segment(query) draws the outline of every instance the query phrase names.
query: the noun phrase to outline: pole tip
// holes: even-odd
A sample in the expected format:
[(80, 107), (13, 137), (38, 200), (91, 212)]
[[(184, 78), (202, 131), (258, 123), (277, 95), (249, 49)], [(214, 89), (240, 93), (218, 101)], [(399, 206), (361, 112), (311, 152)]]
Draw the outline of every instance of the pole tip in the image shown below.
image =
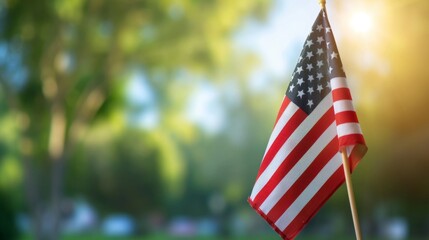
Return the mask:
[(326, 0), (319, 0), (319, 3), (322, 9), (324, 9), (326, 4)]

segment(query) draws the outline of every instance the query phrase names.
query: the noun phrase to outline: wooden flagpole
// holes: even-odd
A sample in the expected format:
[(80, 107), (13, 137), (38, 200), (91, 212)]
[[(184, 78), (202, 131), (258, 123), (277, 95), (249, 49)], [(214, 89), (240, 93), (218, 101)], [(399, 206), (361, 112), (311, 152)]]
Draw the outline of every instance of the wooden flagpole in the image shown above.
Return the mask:
[(362, 238), (360, 226), (358, 216), (357, 209), (356, 207), (354, 194), (352, 182), (350, 171), (351, 170), (349, 160), (347, 155), (347, 151), (344, 147), (341, 151), (342, 154), (343, 164), (347, 189), (349, 199), (352, 215), (355, 230), (356, 238), (357, 240), (361, 240)]
[[(352, 215), (354, 226), (356, 237), (357, 240), (362, 240), (361, 230), (358, 217), (354, 194), (351, 176), (350, 170), (351, 171), (349, 160), (347, 154), (346, 148), (342, 148), (344, 149), (341, 149), (343, 164), (344, 171), (347, 189)], [(318, 0), (320, 5), (322, 9), (325, 9), (326, 1), (327, 0)]]

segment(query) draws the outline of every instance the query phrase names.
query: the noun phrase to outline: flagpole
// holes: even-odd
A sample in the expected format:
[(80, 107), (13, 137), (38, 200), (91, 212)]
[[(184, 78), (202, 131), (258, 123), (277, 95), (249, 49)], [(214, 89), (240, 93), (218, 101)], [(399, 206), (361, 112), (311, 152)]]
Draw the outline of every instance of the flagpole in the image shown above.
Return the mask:
[(345, 175), (347, 190), (350, 204), (352, 215), (355, 230), (356, 238), (357, 240), (361, 240), (362, 239), (360, 226), (358, 216), (355, 200), (352, 182), (350, 171), (350, 165), (346, 149), (344, 148), (341, 150), (343, 162), (343, 166)]

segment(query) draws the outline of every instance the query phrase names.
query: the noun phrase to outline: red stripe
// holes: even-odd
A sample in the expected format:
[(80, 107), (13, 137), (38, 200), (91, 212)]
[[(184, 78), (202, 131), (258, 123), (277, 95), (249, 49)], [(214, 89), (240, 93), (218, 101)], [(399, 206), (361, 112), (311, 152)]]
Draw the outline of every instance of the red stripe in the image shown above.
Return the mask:
[(305, 112), (300, 109), (298, 109), (285, 125), (280, 132), (269, 148), (263, 159), (258, 173), (257, 178), (258, 179), (259, 177), (268, 166), (271, 162), (279, 150), (290, 136), (295, 130), (303, 121), (307, 116)]
[(322, 187), (313, 197), (283, 232), (283, 235), (287, 236), (288, 238), (293, 239), (305, 226), (309, 221), (317, 212), (321, 207), (337, 189), (341, 186), (344, 181), (344, 177), (343, 166), (341, 165)]
[(268, 196), (277, 185), (307, 151), (326, 129), (335, 121), (333, 107), (331, 107), (318, 121), (302, 139), (298, 144), (283, 161), (280, 165), (267, 183), (255, 197), (253, 201), (257, 203), (263, 203)]
[(332, 92), (333, 100), (334, 102), (340, 100), (352, 100), (352, 97), (349, 88), (337, 88), (339, 89), (334, 89)]
[(276, 125), (279, 119), (283, 113), (286, 108), (289, 104), (291, 102), (289, 98), (285, 96), (282, 103), (276, 118), (275, 125)]
[(320, 153), (309, 166), (302, 174), (297, 180), (292, 187), (288, 190), (267, 215), (272, 221), (276, 222), (290, 206), (294, 202), (313, 180), (321, 170), (329, 161), (333, 157), (338, 153), (338, 140), (335, 136), (331, 141)]
[(358, 144), (354, 146), (353, 146), (349, 159), (351, 163), (351, 170), (353, 171), (355, 167), (356, 167), (358, 163), (366, 153), (368, 149), (367, 148), (365, 144)]
[(348, 134), (350, 135), (346, 135), (339, 138), (339, 146), (349, 146), (359, 144), (365, 145), (365, 141), (362, 134)]
[(357, 123), (359, 122), (357, 117), (356, 112), (352, 111), (343, 111), (345, 112), (340, 112), (335, 114), (336, 122), (337, 126), (338, 125), (345, 123), (349, 123), (352, 122)]

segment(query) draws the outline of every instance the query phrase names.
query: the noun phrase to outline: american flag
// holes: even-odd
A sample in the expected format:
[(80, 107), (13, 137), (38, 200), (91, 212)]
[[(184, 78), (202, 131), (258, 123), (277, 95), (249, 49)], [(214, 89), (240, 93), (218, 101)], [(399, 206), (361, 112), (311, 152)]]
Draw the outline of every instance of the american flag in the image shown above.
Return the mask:
[(331, 28), (325, 10), (321, 10), (304, 45), (281, 106), (250, 197), (248, 203), (285, 239), (292, 239), (297, 235), (328, 199), (345, 180), (342, 162), (341, 150), (345, 150), (349, 159), (352, 171), (367, 150), (360, 126), (353, 106), (350, 92), (346, 82), (346, 78)]

